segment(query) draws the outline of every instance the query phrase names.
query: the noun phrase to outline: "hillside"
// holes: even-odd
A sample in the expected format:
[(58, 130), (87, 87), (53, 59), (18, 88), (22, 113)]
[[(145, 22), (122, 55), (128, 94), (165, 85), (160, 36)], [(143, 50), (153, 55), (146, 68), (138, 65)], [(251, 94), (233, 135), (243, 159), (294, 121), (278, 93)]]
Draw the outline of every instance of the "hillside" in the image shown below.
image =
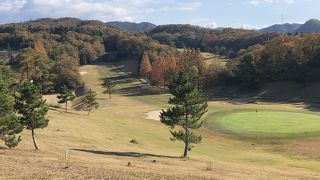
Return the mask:
[(320, 32), (320, 21), (316, 19), (312, 19), (308, 21), (297, 29), (296, 32), (302, 33), (313, 32)]
[(151, 30), (156, 27), (156, 25), (151, 23), (145, 22), (138, 23), (128, 22), (124, 22), (115, 21), (111, 22), (107, 22), (106, 24), (114, 27), (119, 28), (123, 30), (138, 32), (145, 32)]
[[(114, 63), (100, 63), (93, 65), (87, 65), (80, 68), (80, 72), (84, 72), (83, 79), (87, 86), (97, 91), (100, 107), (89, 116), (84, 111), (72, 111), (65, 113), (63, 109), (51, 109), (49, 113), (50, 122), (48, 128), (36, 131), (40, 152), (32, 151), (32, 142), (28, 131), (21, 133), (23, 140), (17, 149), (13, 150), (0, 148), (1, 165), (0, 170), (0, 178), (33, 179), (43, 178), (48, 179), (58, 178), (73, 179), (102, 179), (106, 178), (147, 179), (171, 178), (178, 179), (246, 179), (254, 177), (260, 179), (267, 179), (281, 177), (285, 179), (291, 179), (297, 176), (306, 179), (318, 178), (319, 163), (316, 159), (320, 156), (318, 151), (312, 151), (312, 147), (319, 146), (318, 138), (304, 139), (276, 139), (260, 141), (234, 137), (230, 134), (226, 134), (212, 127), (209, 121), (212, 114), (217, 116), (227, 112), (247, 109), (251, 111), (268, 109), (291, 111), (304, 113), (308, 112), (301, 106), (263, 103), (255, 104), (243, 104), (239, 102), (209, 102), (209, 111), (206, 117), (208, 122), (199, 132), (203, 137), (203, 143), (195, 147), (188, 160), (179, 158), (182, 151), (182, 144), (177, 142), (171, 142), (169, 129), (157, 121), (146, 119), (146, 113), (167, 107), (168, 95), (162, 92), (143, 84), (138, 80), (134, 78), (136, 62), (131, 60)], [(101, 79), (108, 77), (118, 83), (116, 94), (111, 100), (102, 92)], [(66, 168), (65, 155), (65, 150), (69, 150), (69, 164), (70, 168)], [(127, 166), (129, 161), (132, 166)]]
[[(8, 51), (8, 48), (17, 51), (17, 55), (9, 64), (19, 68), (22, 77), (30, 76), (38, 85), (47, 84), (47, 87), (43, 88), (43, 93), (51, 93), (59, 91), (65, 85), (69, 88), (74, 89), (82, 84), (81, 78), (78, 71), (78, 66), (94, 63), (97, 59), (105, 61), (114, 61), (123, 58), (131, 58), (138, 61), (144, 51), (162, 51), (163, 53), (172, 51), (172, 49), (159, 43), (143, 34), (132, 33), (107, 25), (101, 21), (91, 20), (82, 20), (75, 18), (62, 18), (56, 19), (47, 18), (19, 23), (6, 24), (0, 25), (0, 50)], [(43, 73), (47, 75), (45, 78), (36, 77), (36, 71), (37, 67)], [(32, 57), (28, 65), (23, 63), (25, 59)], [(28, 71), (31, 66), (31, 72)], [(35, 63), (37, 61), (42, 63)]]
[(259, 32), (265, 32), (263, 33), (270, 32), (278, 32), (286, 34), (291, 33), (291, 34), (298, 33), (305, 33), (316, 32), (320, 32), (320, 21), (316, 19), (311, 19), (309, 20), (303, 24), (291, 23), (293, 24), (288, 23), (284, 24), (279, 24), (273, 25), (269, 27), (265, 28), (259, 30)]
[(258, 44), (263, 44), (267, 41), (276, 37), (279, 33), (260, 33), (252, 30), (236, 29), (229, 28), (219, 29), (212, 29), (204, 28), (196, 26), (188, 25), (183, 25), (180, 24), (176, 25), (164, 25), (158, 26), (152, 30), (147, 33), (152, 38), (159, 41), (160, 43), (168, 45), (179, 48), (198, 48), (204, 51), (226, 56), (233, 58), (240, 49), (246, 49), (251, 46)]

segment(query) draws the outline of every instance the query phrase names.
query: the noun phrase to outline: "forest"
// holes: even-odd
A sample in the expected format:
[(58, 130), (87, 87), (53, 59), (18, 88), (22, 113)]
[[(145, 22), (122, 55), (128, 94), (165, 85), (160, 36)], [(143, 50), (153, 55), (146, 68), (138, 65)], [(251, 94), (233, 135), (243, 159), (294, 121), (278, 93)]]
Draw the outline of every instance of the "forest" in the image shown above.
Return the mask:
[[(9, 51), (10, 60), (9, 64), (16, 68), (21, 75), (21, 79), (30, 78), (36, 83), (44, 87), (42, 89), (43, 93), (51, 93), (59, 90), (65, 85), (69, 88), (74, 89), (82, 84), (77, 67), (83, 65), (94, 63), (95, 60), (100, 59), (107, 61), (112, 61), (123, 58), (139, 58), (145, 50), (159, 51), (168, 51), (168, 48), (141, 34), (130, 34), (107, 25), (99, 21), (84, 21), (77, 19), (71, 18), (51, 19), (47, 18), (23, 23), (0, 25), (0, 48)], [(13, 57), (13, 51), (19, 51), (18, 55)]]
[[(83, 85), (78, 70), (79, 66), (93, 63), (97, 60), (108, 61), (117, 61), (127, 58), (140, 62), (139, 70), (142, 78), (147, 79), (151, 84), (159, 86), (167, 86), (173, 72), (183, 66), (194, 66), (199, 82), (204, 89), (209, 89), (214, 86), (220, 85), (229, 86), (239, 86), (246, 90), (259, 88), (263, 83), (279, 81), (291, 81), (299, 83), (304, 83), (319, 80), (320, 37), (317, 33), (294, 34), (285, 35), (278, 33), (263, 33), (251, 30), (224, 28), (226, 29), (210, 29), (189, 25), (168, 25), (158, 26), (146, 33), (132, 32), (126, 32), (99, 21), (88, 21), (72, 18), (53, 19), (48, 18), (20, 23), (0, 25), (0, 49), (9, 51), (9, 63), (15, 68), (21, 79), (31, 78), (36, 84), (41, 85), (42, 93), (51, 93), (60, 91), (65, 85), (72, 90)], [(216, 62), (206, 66), (200, 52), (210, 52), (231, 59), (225, 64)], [(14, 57), (12, 52), (19, 52)]]

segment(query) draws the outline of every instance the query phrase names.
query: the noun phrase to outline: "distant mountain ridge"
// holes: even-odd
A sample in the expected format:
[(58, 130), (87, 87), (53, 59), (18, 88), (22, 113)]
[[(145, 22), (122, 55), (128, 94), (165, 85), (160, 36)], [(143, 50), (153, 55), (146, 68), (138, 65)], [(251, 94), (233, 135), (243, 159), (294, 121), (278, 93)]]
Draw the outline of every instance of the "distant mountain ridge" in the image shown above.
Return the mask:
[(320, 21), (316, 19), (311, 19), (306, 22), (307, 23), (302, 24), (292, 23), (293, 24), (288, 23), (284, 24), (279, 24), (273, 25), (269, 27), (265, 28), (259, 30), (259, 32), (278, 32), (287, 34), (290, 33), (299, 33), (316, 32), (320, 32)]
[(302, 26), (302, 24), (298, 24), (294, 23), (293, 24), (288, 23), (284, 24), (276, 24), (266, 28), (259, 30), (261, 32), (276, 32), (274, 31), (287, 34), (288, 33), (292, 33), (296, 32), (297, 29), (301, 26)]
[(117, 21), (113, 21), (111, 22), (107, 22), (106, 24), (110, 26), (111, 26), (124, 30), (130, 31), (143, 32), (148, 31), (158, 26), (155, 26), (157, 25), (147, 22), (136, 23), (130, 22), (123, 22)]
[(316, 19), (311, 19), (304, 24), (299, 27), (296, 31), (296, 32), (300, 32), (304, 33), (309, 32), (320, 32), (320, 21)]

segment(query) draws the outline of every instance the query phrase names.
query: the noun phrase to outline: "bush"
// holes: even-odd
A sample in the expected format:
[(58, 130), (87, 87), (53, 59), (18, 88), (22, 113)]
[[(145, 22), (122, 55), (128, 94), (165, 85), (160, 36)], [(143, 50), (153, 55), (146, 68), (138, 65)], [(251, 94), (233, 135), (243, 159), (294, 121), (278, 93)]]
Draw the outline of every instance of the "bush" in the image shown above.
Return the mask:
[(5, 145), (11, 149), (12, 148), (16, 147), (19, 143), (21, 141), (21, 137), (19, 136), (17, 139), (15, 135), (7, 135), (2, 139), (5, 141)]

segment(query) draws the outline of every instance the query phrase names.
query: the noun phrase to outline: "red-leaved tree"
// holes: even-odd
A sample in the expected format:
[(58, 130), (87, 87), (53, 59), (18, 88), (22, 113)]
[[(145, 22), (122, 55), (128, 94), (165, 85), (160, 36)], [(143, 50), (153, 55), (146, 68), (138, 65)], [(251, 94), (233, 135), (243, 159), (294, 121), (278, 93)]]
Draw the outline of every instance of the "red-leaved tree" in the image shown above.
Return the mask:
[(150, 62), (149, 57), (147, 52), (144, 52), (141, 62), (140, 66), (140, 70), (139, 72), (141, 77), (143, 78), (147, 78), (150, 74), (152, 70), (152, 66)]

